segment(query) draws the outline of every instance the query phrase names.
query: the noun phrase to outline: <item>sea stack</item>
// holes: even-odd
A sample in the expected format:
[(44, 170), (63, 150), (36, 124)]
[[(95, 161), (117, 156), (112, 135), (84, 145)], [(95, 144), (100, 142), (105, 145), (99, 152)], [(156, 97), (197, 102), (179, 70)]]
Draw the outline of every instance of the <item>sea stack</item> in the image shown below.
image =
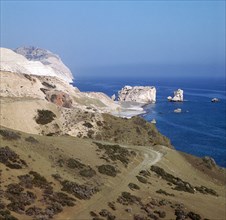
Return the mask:
[(167, 97), (168, 101), (175, 102), (183, 102), (183, 90), (181, 89), (177, 89), (179, 90), (174, 91), (174, 97), (169, 96)]
[(156, 88), (152, 86), (133, 86), (135, 87), (127, 86), (123, 87), (118, 93), (118, 101), (131, 101), (141, 103), (146, 103), (144, 104), (151, 103), (155, 103), (156, 101)]

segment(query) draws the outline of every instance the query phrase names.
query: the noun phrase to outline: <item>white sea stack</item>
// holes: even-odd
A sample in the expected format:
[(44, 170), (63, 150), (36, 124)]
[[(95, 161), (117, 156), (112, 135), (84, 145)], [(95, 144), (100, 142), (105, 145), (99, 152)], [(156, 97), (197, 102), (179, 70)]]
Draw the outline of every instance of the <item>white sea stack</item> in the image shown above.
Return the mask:
[(174, 91), (174, 97), (173, 98), (170, 96), (167, 97), (168, 101), (177, 102), (183, 102), (183, 90), (181, 89), (177, 89), (179, 90)]
[(121, 101), (131, 101), (141, 103), (155, 103), (156, 101), (156, 88), (152, 86), (133, 86), (135, 87), (127, 86), (123, 87), (118, 93), (118, 100)]

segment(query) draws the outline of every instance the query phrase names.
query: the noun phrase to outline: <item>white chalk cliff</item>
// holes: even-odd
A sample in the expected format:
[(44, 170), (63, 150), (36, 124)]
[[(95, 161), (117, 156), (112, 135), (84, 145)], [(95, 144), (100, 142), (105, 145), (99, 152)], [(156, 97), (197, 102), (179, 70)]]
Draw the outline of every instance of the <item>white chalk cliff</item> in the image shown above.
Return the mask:
[(4, 48), (0, 48), (0, 70), (3, 71), (32, 75), (45, 76), (54, 76), (58, 78), (62, 79), (67, 82), (72, 82), (73, 77), (68, 74), (63, 74), (63, 70), (60, 75), (58, 70), (57, 72), (50, 64), (44, 65), (42, 62), (38, 61), (31, 61), (22, 55), (17, 53), (10, 49)]
[(39, 61), (44, 65), (47, 67), (48, 67), (52, 68), (55, 73), (57, 77), (64, 79), (65, 81), (72, 82), (73, 76), (70, 70), (62, 61), (59, 56), (45, 49), (44, 49), (31, 46), (29, 47), (20, 47), (14, 50), (17, 53), (22, 55), (28, 59), (30, 61)]
[(156, 101), (156, 89), (155, 87), (147, 86), (133, 86), (135, 87), (128, 86), (123, 87), (118, 93), (118, 100), (121, 101), (131, 101), (141, 103), (155, 103)]
[(177, 89), (179, 90), (174, 91), (174, 97), (169, 96), (166, 98), (170, 101), (175, 102), (183, 102), (183, 90), (181, 89)]

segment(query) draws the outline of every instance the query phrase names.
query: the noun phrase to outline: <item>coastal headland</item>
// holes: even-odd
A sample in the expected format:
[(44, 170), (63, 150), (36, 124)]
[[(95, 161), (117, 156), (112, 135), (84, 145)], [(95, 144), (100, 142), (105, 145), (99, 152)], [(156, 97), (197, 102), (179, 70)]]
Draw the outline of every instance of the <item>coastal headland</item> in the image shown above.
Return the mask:
[[(226, 214), (225, 205), (225, 173), (225, 169), (217, 166), (213, 159), (208, 157), (200, 158), (175, 150), (171, 144), (170, 140), (159, 132), (154, 124), (146, 121), (138, 116), (128, 118), (115, 116), (115, 112), (123, 112), (128, 106), (124, 107), (104, 94), (95, 92), (81, 92), (69, 83), (70, 79), (57, 75), (52, 75), (51, 65), (47, 67), (40, 62), (37, 66), (36, 73), (41, 68), (51, 74), (45, 75), (28, 73), (28, 69), (32, 69), (28, 60), (24, 60), (21, 54), (3, 49), (9, 57), (1, 59), (1, 86), (0, 93), (1, 99), (0, 126), (0, 162), (1, 166), (0, 175), (1, 186), (0, 193), (0, 219), (136, 219), (190, 219), (194, 220), (205, 219), (225, 219)], [(16, 57), (26, 64), (22, 69), (20, 61), (10, 60), (10, 56)]]

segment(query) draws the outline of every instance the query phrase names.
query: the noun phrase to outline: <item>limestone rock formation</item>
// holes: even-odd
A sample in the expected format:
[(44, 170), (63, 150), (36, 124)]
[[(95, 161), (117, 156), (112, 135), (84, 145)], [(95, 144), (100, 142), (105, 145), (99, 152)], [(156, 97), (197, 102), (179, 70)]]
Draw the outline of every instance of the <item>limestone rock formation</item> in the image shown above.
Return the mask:
[(183, 102), (183, 90), (181, 89), (177, 89), (179, 90), (174, 91), (174, 97), (173, 98), (170, 96), (167, 97), (168, 101), (177, 102)]
[[(55, 58), (54, 57), (55, 61), (51, 62), (55, 65), (52, 65), (50, 61), (48, 65), (46, 62), (45, 66), (42, 62), (35, 60), (37, 61), (30, 61), (25, 57), (17, 53), (16, 53), (12, 50), (5, 48), (0, 48), (0, 55), (1, 53), (0, 60), (0, 70), (3, 71), (16, 73), (20, 73), (30, 75), (44, 76), (48, 76), (57, 77), (58, 79), (62, 79), (67, 82), (71, 82), (72, 80), (72, 75), (70, 78), (69, 75), (65, 72), (61, 71), (56, 68), (52, 68), (58, 65)], [(63, 62), (62, 65), (64, 65)], [(52, 57), (51, 60), (53, 59)]]
[(128, 86), (123, 87), (118, 93), (118, 100), (121, 101), (131, 101), (141, 103), (155, 103), (156, 101), (156, 89), (155, 87), (147, 86), (133, 86), (135, 87)]
[(32, 47), (20, 47), (14, 50), (17, 53), (22, 55), (28, 59), (30, 61), (39, 61), (46, 67), (50, 67), (54, 72), (56, 76), (60, 78), (66, 80), (64, 81), (72, 82), (73, 78), (73, 76), (70, 70), (62, 61), (59, 56), (45, 49), (43, 49), (31, 46)]

